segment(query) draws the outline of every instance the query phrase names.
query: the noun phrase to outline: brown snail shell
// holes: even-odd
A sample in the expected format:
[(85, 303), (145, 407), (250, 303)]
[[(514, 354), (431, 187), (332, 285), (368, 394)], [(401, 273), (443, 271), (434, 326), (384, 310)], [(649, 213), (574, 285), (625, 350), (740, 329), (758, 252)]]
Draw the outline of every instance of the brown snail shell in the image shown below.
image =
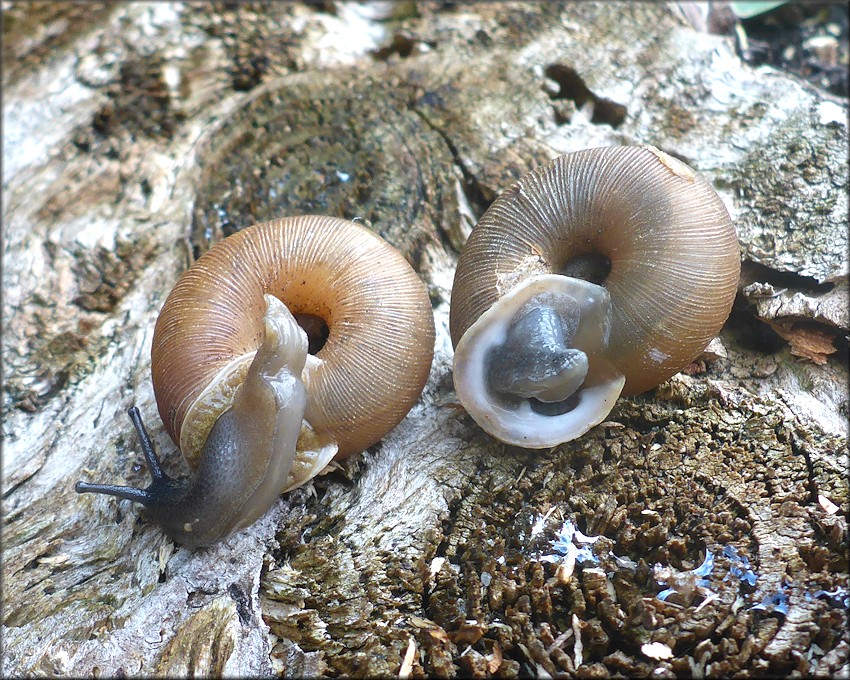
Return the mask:
[[(358, 452), (379, 440), (406, 415), (421, 393), (432, 362), (434, 331), (430, 300), (423, 285), (401, 254), (368, 229), (350, 221), (324, 216), (305, 216), (280, 219), (252, 226), (221, 241), (184, 273), (164, 304), (157, 322), (152, 347), (152, 376), (159, 412), (174, 442), (203, 441), (205, 432), (187, 437), (183, 429), (187, 412), (213, 379), (240, 358), (251, 355), (261, 343), (265, 293), (277, 297), (295, 316), (312, 315), (325, 321), (329, 334), (312, 367), (308, 360), (306, 380), (309, 397), (305, 418), (317, 433), (330, 436), (339, 446), (339, 457)], [(181, 449), (190, 461), (197, 451)]]
[[(736, 292), (741, 262), (736, 234), (725, 206), (710, 184), (685, 164), (652, 147), (604, 147), (567, 154), (522, 177), (494, 201), (473, 230), (459, 258), (452, 292), (450, 330), (456, 352), (455, 383), (463, 403), (464, 367), (458, 372), (458, 351), (463, 362), (473, 350), (463, 346), (463, 337), (486, 313), (521, 284), (538, 275), (557, 275), (587, 281), (605, 288), (611, 300), (606, 343), (587, 352), (591, 368), (601, 362), (624, 378), (623, 394), (636, 394), (658, 385), (692, 361), (718, 333), (729, 314)], [(602, 421), (613, 403), (608, 394), (605, 413), (594, 415), (595, 424)], [(521, 433), (511, 443), (530, 445)], [(470, 412), (480, 423), (484, 417), (473, 408)], [(532, 445), (547, 446), (557, 441)]]
[[(435, 335), (430, 300), (424, 286), (398, 251), (361, 225), (332, 217), (307, 216), (286, 218), (255, 225), (220, 241), (182, 275), (164, 304), (156, 325), (152, 346), (153, 385), (160, 413), (167, 430), (196, 472), (189, 480), (172, 478), (165, 474), (136, 407), (129, 410), (153, 479), (145, 489), (78, 482), (76, 491), (109, 494), (141, 503), (175, 540), (190, 547), (211, 545), (253, 522), (266, 512), (281, 492), (296, 487), (319, 473), (333, 457), (354, 454), (379, 440), (406, 415), (423, 390), (431, 364)], [(314, 356), (308, 355), (308, 336), (303, 326), (327, 327), (327, 339)]]

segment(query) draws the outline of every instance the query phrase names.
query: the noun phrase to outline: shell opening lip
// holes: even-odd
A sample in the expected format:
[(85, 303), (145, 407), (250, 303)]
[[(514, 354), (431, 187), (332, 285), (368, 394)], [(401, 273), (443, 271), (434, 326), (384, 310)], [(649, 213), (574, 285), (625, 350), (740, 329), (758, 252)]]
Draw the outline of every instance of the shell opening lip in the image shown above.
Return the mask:
[[(460, 340), (455, 353), (454, 370), (455, 389), (461, 402), (476, 422), (489, 433), (504, 442), (528, 448), (546, 448), (577, 438), (605, 419), (622, 391), (626, 379), (605, 358), (610, 322), (610, 298), (606, 289), (583, 280), (552, 274), (530, 277), (507, 293), (472, 325)], [(575, 371), (567, 386), (552, 387), (547, 376), (541, 381), (544, 388), (535, 394), (533, 390), (526, 390), (526, 394), (505, 394), (494, 388), (490, 372), (492, 356), (498, 357), (503, 348), (519, 342), (519, 338), (511, 339), (512, 326), (527, 338), (530, 330), (522, 328), (522, 319), (517, 323), (517, 313), (543, 298), (572, 300), (574, 320), (565, 322), (564, 336), (573, 354), (564, 354), (564, 366)], [(532, 344), (542, 342), (537, 332), (533, 331)], [(504, 376), (499, 376), (496, 385), (503, 384)], [(524, 371), (521, 360), (517, 370)], [(517, 366), (508, 369), (509, 376)]]

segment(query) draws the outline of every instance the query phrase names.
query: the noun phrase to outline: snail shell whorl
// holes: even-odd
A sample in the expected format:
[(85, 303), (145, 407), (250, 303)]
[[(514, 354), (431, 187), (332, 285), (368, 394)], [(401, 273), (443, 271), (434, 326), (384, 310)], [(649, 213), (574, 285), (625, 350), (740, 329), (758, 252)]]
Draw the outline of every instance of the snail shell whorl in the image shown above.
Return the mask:
[(627, 379), (623, 394), (633, 394), (655, 387), (693, 360), (722, 327), (734, 302), (740, 265), (737, 237), (726, 208), (711, 186), (684, 164), (651, 147), (605, 147), (563, 155), (518, 180), (491, 205), (472, 232), (460, 256), (453, 286), (450, 328), (455, 347), (468, 328), (503, 295), (531, 274), (561, 274), (577, 256), (595, 253), (610, 259), (610, 272), (601, 284), (610, 291), (612, 318), (608, 358)]
[[(404, 417), (420, 394), (429, 373), (434, 343), (434, 328), (430, 301), (424, 286), (399, 252), (367, 229), (349, 221), (321, 216), (300, 216), (257, 224), (220, 241), (183, 274), (165, 303), (157, 321), (152, 348), (153, 383), (160, 414), (173, 441), (181, 443), (181, 429), (188, 410), (213, 377), (239, 357), (255, 352), (263, 337), (264, 293), (271, 294), (285, 303), (291, 312), (321, 316), (330, 333), (312, 369), (304, 372), (308, 390), (307, 421), (319, 435), (330, 435), (339, 444), (339, 456), (359, 452), (378, 440)], [(183, 450), (190, 463), (198, 454)]]

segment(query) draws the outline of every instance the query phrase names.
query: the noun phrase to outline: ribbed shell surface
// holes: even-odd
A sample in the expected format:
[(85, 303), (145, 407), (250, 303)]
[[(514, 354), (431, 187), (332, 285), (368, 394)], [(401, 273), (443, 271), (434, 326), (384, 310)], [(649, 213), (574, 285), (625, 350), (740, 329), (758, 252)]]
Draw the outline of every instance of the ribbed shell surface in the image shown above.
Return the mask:
[(575, 256), (596, 252), (609, 258), (612, 268), (602, 284), (610, 291), (613, 316), (608, 356), (627, 378), (623, 394), (634, 394), (654, 387), (692, 361), (719, 331), (731, 310), (741, 269), (737, 236), (725, 206), (710, 185), (683, 164), (649, 147), (607, 147), (567, 154), (524, 176), (494, 201), (473, 230), (459, 258), (452, 294), (450, 328), (455, 347), (467, 328), (506, 291), (505, 281), (517, 283), (516, 272), (557, 273)]
[(186, 411), (214, 375), (236, 357), (256, 350), (262, 339), (265, 292), (278, 297), (294, 313), (314, 314), (324, 319), (330, 331), (327, 341), (317, 355), (323, 363), (310, 375), (306, 419), (319, 432), (332, 432), (339, 445), (339, 456), (359, 452), (382, 437), (405, 416), (421, 392), (429, 372), (434, 348), (434, 328), (431, 304), (425, 287), (398, 251), (364, 227), (345, 220), (319, 216), (289, 217), (252, 226), (220, 241), (183, 274), (164, 305), (157, 322), (152, 347), (153, 384), (161, 417), (174, 442), (180, 442), (180, 430)]

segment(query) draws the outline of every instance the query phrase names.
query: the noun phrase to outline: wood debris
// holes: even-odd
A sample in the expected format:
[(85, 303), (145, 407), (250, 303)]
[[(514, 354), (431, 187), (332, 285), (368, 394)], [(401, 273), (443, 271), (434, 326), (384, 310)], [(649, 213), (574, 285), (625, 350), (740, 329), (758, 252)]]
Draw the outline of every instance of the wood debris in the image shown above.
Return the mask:
[(820, 365), (826, 364), (828, 356), (838, 351), (833, 342), (833, 335), (822, 326), (814, 324), (810, 322), (793, 319), (774, 319), (765, 321), (773, 330), (790, 344), (790, 350), (792, 354), (809, 360)]

